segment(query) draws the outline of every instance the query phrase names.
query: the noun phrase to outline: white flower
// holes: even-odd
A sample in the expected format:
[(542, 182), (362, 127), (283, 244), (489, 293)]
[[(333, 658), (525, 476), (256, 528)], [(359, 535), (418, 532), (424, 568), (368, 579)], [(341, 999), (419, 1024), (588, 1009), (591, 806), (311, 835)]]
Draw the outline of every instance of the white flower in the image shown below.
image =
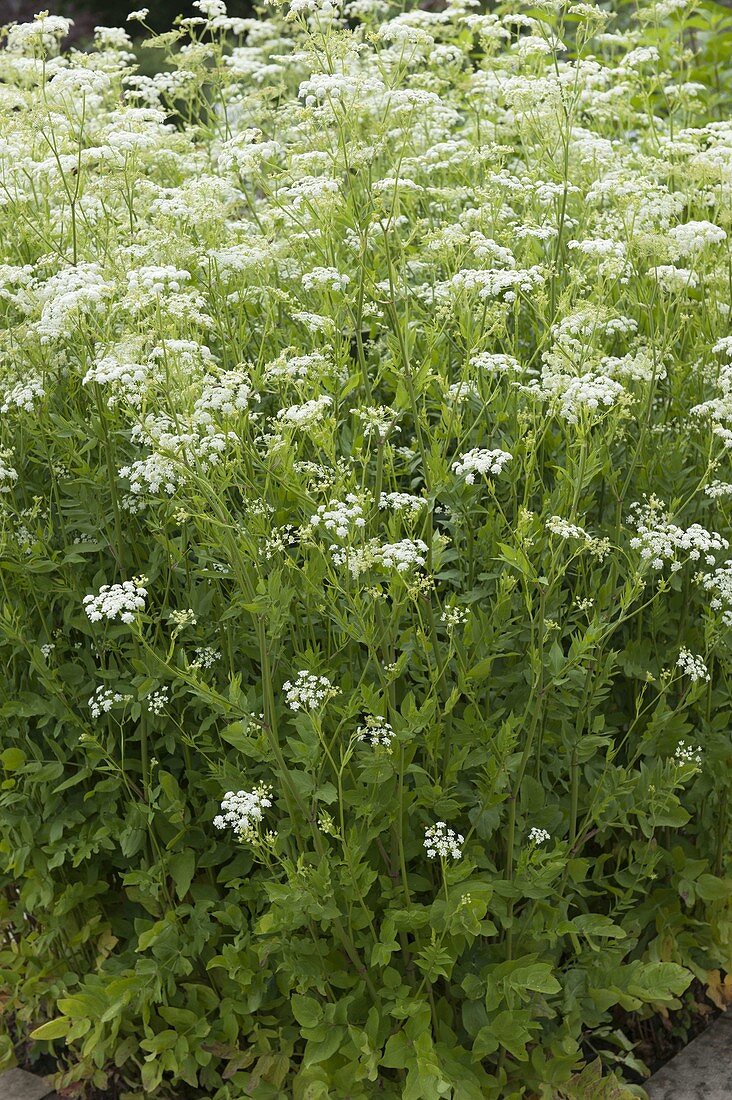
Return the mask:
[(232, 829), (238, 839), (249, 839), (256, 831), (256, 826), (262, 821), (264, 809), (271, 807), (272, 803), (271, 797), (272, 789), (270, 785), (260, 784), (251, 793), (243, 790), (227, 792), (221, 804), (222, 813), (214, 818), (213, 823), (218, 830)]
[(689, 650), (683, 647), (680, 651), (677, 661), (677, 665), (694, 683), (700, 680), (709, 681), (710, 677), (706, 664), (701, 656), (692, 654)]
[(403, 539), (398, 542), (382, 544), (376, 539), (371, 539), (364, 546), (347, 548), (332, 544), (330, 550), (334, 564), (339, 566), (346, 565), (353, 576), (357, 577), (371, 568), (392, 569), (401, 575), (425, 567), (428, 547), (421, 539)]
[(105, 619), (111, 621), (118, 619), (128, 624), (133, 623), (138, 612), (144, 611), (147, 590), (144, 586), (147, 582), (146, 577), (137, 577), (124, 582), (110, 585), (103, 585), (97, 595), (90, 594), (84, 597), (83, 601), (88, 618), (94, 623)]
[(19, 477), (17, 472), (13, 466), (8, 461), (12, 456), (12, 450), (5, 448), (0, 448), (0, 493), (9, 493)]
[(327, 531), (336, 535), (340, 538), (347, 538), (353, 528), (360, 529), (365, 527), (366, 521), (363, 515), (363, 508), (357, 496), (352, 493), (348, 493), (344, 501), (332, 500), (326, 505), (320, 505), (309, 521), (309, 527), (314, 528), (323, 527)]
[(700, 768), (702, 764), (702, 750), (700, 746), (694, 746), (683, 741), (679, 741), (675, 751), (675, 759), (681, 764), (693, 764), (696, 768)]
[(122, 694), (101, 685), (95, 689), (93, 696), (87, 701), (93, 718), (97, 718), (109, 712), (114, 706), (131, 701), (132, 696), (128, 694)]
[(205, 646), (203, 647), (196, 647), (194, 654), (194, 660), (190, 662), (190, 668), (207, 669), (213, 666), (220, 658), (220, 652), (212, 647)]
[(284, 409), (280, 409), (277, 413), (277, 419), (284, 423), (299, 428), (306, 428), (320, 421), (326, 412), (333, 404), (332, 398), (323, 394), (321, 397), (307, 401), (300, 405), (294, 405)]
[(301, 280), (304, 290), (323, 289), (328, 289), (335, 292), (344, 291), (350, 282), (350, 277), (334, 268), (317, 267), (303, 275)]
[(407, 493), (399, 492), (381, 492), (379, 502), (379, 508), (382, 510), (389, 509), (398, 512), (406, 512), (411, 516), (418, 514), (426, 506), (426, 498)]
[(463, 625), (467, 622), (470, 615), (470, 609), (466, 607), (462, 607), (457, 605), (446, 606), (443, 610), (440, 616), (440, 621), (445, 624), (449, 633), (452, 633), (458, 626)]
[(169, 689), (164, 686), (158, 690), (152, 692), (145, 698), (146, 705), (149, 712), (154, 715), (160, 715), (164, 714), (169, 700)]
[(676, 226), (669, 230), (669, 236), (674, 245), (678, 256), (694, 255), (709, 247), (716, 245), (727, 239), (727, 234), (722, 228), (707, 221), (690, 221), (681, 225)]
[(537, 846), (547, 842), (551, 839), (549, 832), (542, 828), (536, 827), (532, 827), (528, 834), (528, 838), (529, 842)]
[(438, 821), (432, 826), (426, 828), (424, 843), (428, 858), (433, 859), (437, 857), (444, 859), (452, 858), (456, 860), (461, 858), (464, 841), (464, 836), (456, 832), (442, 821)]
[(364, 723), (357, 728), (356, 735), (360, 741), (368, 741), (373, 747), (390, 751), (391, 742), (395, 734), (390, 723), (380, 716), (369, 715), (364, 719)]
[(453, 464), (453, 469), (456, 474), (464, 479), (467, 484), (474, 484), (476, 475), (495, 476), (500, 475), (504, 466), (513, 458), (512, 454), (499, 449), (489, 450), (476, 448), (460, 456), (459, 460)]
[(660, 501), (652, 497), (646, 504), (632, 504), (630, 520), (636, 527), (637, 535), (630, 540), (631, 547), (640, 551), (641, 560), (649, 562), (653, 569), (659, 570), (669, 563), (672, 573), (682, 569), (683, 557), (693, 562), (703, 559), (707, 565), (715, 565), (715, 553), (730, 546), (728, 541), (716, 532), (710, 532), (696, 522), (685, 529), (670, 521)]
[(328, 677), (315, 675), (306, 670), (299, 670), (294, 682), (287, 681), (283, 684), (283, 688), (288, 706), (295, 712), (301, 709), (313, 710), (323, 706), (327, 701), (340, 693), (340, 689), (334, 687)]

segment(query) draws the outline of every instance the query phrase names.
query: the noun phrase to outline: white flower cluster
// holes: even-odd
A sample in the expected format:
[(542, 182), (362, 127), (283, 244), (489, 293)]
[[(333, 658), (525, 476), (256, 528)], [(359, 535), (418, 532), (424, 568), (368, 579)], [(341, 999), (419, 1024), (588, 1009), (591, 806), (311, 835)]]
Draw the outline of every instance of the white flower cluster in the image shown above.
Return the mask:
[(333, 544), (330, 549), (334, 563), (339, 566), (347, 566), (352, 576), (357, 577), (374, 567), (386, 570), (396, 570), (400, 575), (425, 567), (428, 546), (420, 539), (403, 539), (395, 543), (381, 543), (376, 539), (372, 539), (362, 547), (352, 548), (343, 548)]
[(132, 695), (116, 692), (101, 685), (96, 688), (94, 693), (87, 703), (93, 718), (98, 718), (112, 710), (113, 707), (121, 703), (126, 703), (132, 700)]
[(221, 814), (216, 816), (213, 821), (214, 826), (219, 830), (231, 829), (238, 839), (250, 839), (256, 832), (257, 827), (262, 820), (264, 810), (272, 806), (272, 787), (265, 784), (260, 784), (250, 792), (242, 790), (226, 792), (221, 804)]
[(280, 422), (301, 429), (306, 429), (320, 422), (323, 418), (326, 412), (333, 404), (332, 398), (327, 395), (322, 395), (317, 398), (309, 400), (301, 404), (278, 410), (277, 418)]
[(564, 540), (575, 539), (584, 543), (584, 547), (594, 556), (602, 560), (610, 553), (611, 547), (609, 539), (594, 537), (582, 527), (558, 516), (551, 516), (546, 522), (547, 531)]
[(291, 710), (316, 710), (323, 706), (332, 698), (341, 693), (340, 689), (336, 688), (327, 677), (315, 675), (306, 670), (299, 670), (294, 682), (286, 681), (283, 685), (286, 701)]
[(699, 746), (694, 746), (683, 741), (679, 741), (674, 754), (677, 762), (681, 764), (693, 764), (697, 769), (701, 767), (703, 761), (702, 748)]
[(218, 378), (207, 381), (204, 385), (201, 395), (196, 401), (194, 407), (194, 420), (199, 424), (206, 425), (212, 423), (215, 415), (226, 417), (230, 417), (247, 410), (253, 397), (253, 389), (251, 380), (243, 370), (232, 370), (221, 374)]
[(118, 619), (130, 625), (134, 621), (138, 613), (144, 610), (145, 604), (147, 578), (140, 576), (127, 581), (110, 585), (104, 584), (97, 595), (90, 594), (84, 597), (83, 602), (87, 616), (93, 623), (104, 620), (113, 621)]
[(36, 401), (45, 395), (45, 388), (41, 377), (30, 371), (28, 375), (5, 390), (0, 397), (0, 413), (7, 413), (14, 408), (27, 412), (31, 412)]
[(499, 449), (489, 450), (476, 448), (460, 456), (459, 460), (453, 464), (453, 471), (468, 484), (473, 485), (477, 475), (492, 476), (500, 475), (504, 467), (513, 458), (512, 454)]
[(671, 265), (660, 265), (649, 270), (649, 275), (655, 278), (661, 290), (666, 293), (681, 293), (695, 289), (699, 282), (697, 273), (690, 269), (678, 267)]
[(305, 290), (324, 289), (335, 292), (344, 291), (350, 282), (350, 277), (334, 268), (318, 267), (302, 275), (302, 285)]
[(701, 681), (710, 681), (710, 676), (706, 664), (701, 656), (692, 654), (687, 648), (682, 647), (677, 659), (677, 666), (694, 682)]
[(481, 352), (471, 357), (470, 362), (471, 366), (486, 374), (521, 374), (523, 369), (517, 358), (501, 353)]
[(585, 539), (587, 536), (585, 529), (558, 516), (551, 516), (546, 522), (547, 529), (553, 534), (561, 538), (566, 539), (572, 538), (577, 539)]
[(420, 513), (427, 503), (425, 498), (411, 494), (402, 492), (381, 492), (378, 504), (380, 510), (391, 510), (397, 512), (405, 512), (412, 516)]
[(707, 248), (716, 246), (728, 238), (725, 230), (707, 221), (691, 221), (674, 227), (669, 231), (669, 235), (678, 256), (694, 255)]
[(104, 278), (97, 263), (80, 263), (75, 266), (64, 268), (36, 287), (35, 292), (41, 307), (40, 317), (33, 325), (43, 343), (52, 343), (65, 337), (73, 335), (80, 317), (94, 314), (101, 309), (114, 291), (114, 285)]
[(210, 669), (220, 658), (220, 652), (212, 647), (205, 646), (194, 649), (194, 660), (190, 662), (189, 667), (195, 669)]
[(96, 359), (82, 379), (83, 386), (95, 383), (108, 389), (107, 404), (111, 409), (122, 400), (137, 408), (142, 402), (145, 389), (154, 376), (154, 367), (149, 363), (134, 362), (122, 357), (119, 353), (110, 353)]
[(711, 498), (716, 499), (729, 496), (732, 496), (732, 483), (724, 482), (718, 480), (713, 480), (705, 489), (705, 494)]
[(53, 55), (57, 53), (61, 42), (68, 34), (74, 22), (70, 19), (44, 12), (35, 16), (33, 23), (19, 23), (11, 24), (7, 32), (6, 48), (10, 54), (31, 55), (39, 53)]
[(12, 458), (12, 451), (8, 448), (0, 448), (0, 493), (9, 493), (18, 478), (17, 470), (10, 464), (9, 459)]
[(388, 751), (390, 751), (392, 741), (395, 734), (390, 723), (380, 716), (369, 715), (364, 718), (364, 723), (357, 728), (356, 733), (358, 740), (370, 743), (373, 747)]
[(343, 539), (347, 538), (354, 528), (361, 529), (367, 524), (363, 514), (363, 507), (357, 495), (349, 492), (344, 501), (332, 500), (328, 504), (320, 505), (309, 521), (309, 527), (314, 528), (323, 527), (327, 531)]
[(147, 696), (145, 701), (147, 709), (153, 715), (159, 716), (164, 714), (169, 701), (169, 689), (165, 686), (156, 691), (153, 691)]
[(463, 625), (468, 621), (470, 614), (470, 609), (456, 605), (448, 605), (443, 610), (440, 616), (440, 621), (445, 624), (449, 633), (453, 632), (458, 626)]
[(702, 560), (710, 567), (716, 563), (715, 553), (729, 548), (729, 542), (717, 532), (710, 532), (696, 522), (685, 529), (669, 520), (659, 501), (652, 500), (644, 504), (632, 505), (630, 522), (635, 526), (637, 533), (630, 541), (631, 547), (640, 551), (641, 559), (650, 563), (652, 569), (659, 570), (670, 563), (671, 573), (681, 569), (685, 559), (694, 562)]
[(712, 594), (710, 601), (710, 610), (722, 612), (721, 618), (723, 623), (728, 626), (732, 626), (732, 560), (729, 560), (712, 572), (702, 577), (701, 582), (703, 588)]
[(453, 859), (457, 860), (461, 858), (465, 836), (456, 832), (443, 821), (438, 821), (432, 826), (426, 828), (424, 843), (428, 858)]
[(550, 834), (547, 830), (539, 827), (532, 827), (528, 834), (528, 841), (536, 846), (538, 846), (547, 842), (551, 839)]

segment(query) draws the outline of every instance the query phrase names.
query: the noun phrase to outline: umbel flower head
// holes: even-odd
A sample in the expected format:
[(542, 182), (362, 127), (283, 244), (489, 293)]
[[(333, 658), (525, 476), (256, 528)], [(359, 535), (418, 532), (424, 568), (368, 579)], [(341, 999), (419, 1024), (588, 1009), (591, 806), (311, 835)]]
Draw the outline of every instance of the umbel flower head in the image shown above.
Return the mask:
[(213, 823), (216, 828), (222, 830), (231, 828), (237, 838), (244, 839), (252, 835), (262, 819), (264, 810), (272, 805), (271, 797), (272, 787), (261, 783), (250, 792), (242, 790), (227, 792), (221, 804), (222, 813), (214, 818)]
[(94, 623), (105, 619), (111, 621), (118, 619), (128, 624), (132, 623), (138, 613), (144, 610), (147, 590), (144, 586), (148, 578), (140, 576), (127, 581), (110, 585), (103, 585), (97, 595), (89, 594), (84, 597), (83, 601), (88, 618)]
[(442, 821), (438, 821), (432, 826), (426, 828), (424, 843), (428, 858), (433, 859), (437, 857), (444, 859), (452, 858), (456, 860), (461, 858), (464, 836), (455, 831)]
[(340, 689), (334, 687), (328, 677), (315, 675), (306, 670), (300, 670), (294, 682), (286, 681), (283, 686), (287, 703), (291, 710), (314, 710), (325, 704), (329, 699), (340, 693)]

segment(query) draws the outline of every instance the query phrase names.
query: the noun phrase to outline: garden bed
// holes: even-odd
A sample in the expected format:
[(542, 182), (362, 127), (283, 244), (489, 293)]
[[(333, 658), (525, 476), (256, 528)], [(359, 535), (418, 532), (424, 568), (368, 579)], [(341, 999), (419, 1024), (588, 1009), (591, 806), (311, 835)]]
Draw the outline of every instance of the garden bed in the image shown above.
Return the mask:
[[(290, 0), (247, 19), (230, 18), (220, 0), (197, 0), (196, 13), (161, 36), (145, 31), (145, 9), (129, 16), (144, 37), (134, 47), (125, 29), (101, 28), (85, 50), (66, 50), (67, 21), (51, 15), (4, 30), (0, 62), (0, 708), (0, 906), (4, 1065), (21, 1035), (62, 1066), (59, 1093), (237, 1099), (596, 1100), (637, 1096), (646, 1066), (693, 1030), (704, 990), (726, 1004), (730, 933), (729, 827), (732, 586), (732, 141), (729, 12), (680, 0), (603, 7), (542, 0), (484, 11), (463, 0), (430, 11), (373, 0)], [(144, 76), (135, 58), (150, 47), (166, 71)]]

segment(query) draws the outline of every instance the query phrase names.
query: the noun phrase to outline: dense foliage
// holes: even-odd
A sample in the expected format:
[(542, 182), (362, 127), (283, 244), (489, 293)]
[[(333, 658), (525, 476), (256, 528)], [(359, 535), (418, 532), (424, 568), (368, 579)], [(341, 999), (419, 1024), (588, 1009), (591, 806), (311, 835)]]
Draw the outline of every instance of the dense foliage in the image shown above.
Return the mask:
[(126, 1095), (286, 1098), (594, 1098), (639, 1095), (642, 1072), (622, 1018), (678, 1008), (692, 979), (730, 968), (729, 796), (732, 590), (732, 144), (723, 13), (671, 0), (609, 14), (588, 3), (501, 4), (488, 14), (461, 0), (438, 12), (393, 10), (385, 0), (295, 0), (255, 21), (226, 17), (221, 0), (198, 0), (200, 15), (153, 42), (171, 55), (165, 74), (140, 77), (125, 31), (100, 30), (90, 52), (58, 52), (66, 24), (53, 15), (7, 29), (0, 59), (0, 653), (3, 669), (0, 819), (4, 1059), (26, 1035), (64, 1061), (63, 1086), (118, 1088)]

